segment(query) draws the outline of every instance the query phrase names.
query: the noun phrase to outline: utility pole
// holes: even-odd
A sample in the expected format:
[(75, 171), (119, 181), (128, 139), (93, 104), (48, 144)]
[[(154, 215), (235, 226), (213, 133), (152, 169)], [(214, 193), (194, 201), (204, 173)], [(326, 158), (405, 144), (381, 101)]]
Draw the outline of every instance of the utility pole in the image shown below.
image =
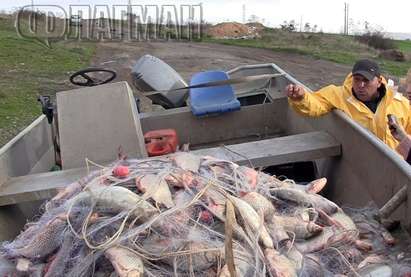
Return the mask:
[(301, 14), (300, 19), (300, 32), (302, 32), (302, 26), (303, 22), (302, 24), (303, 20), (303, 16)]
[(132, 15), (132, 11), (131, 0), (128, 1), (127, 12), (127, 18), (128, 22), (131, 22), (133, 19)]
[(344, 2), (344, 22), (343, 33), (345, 36), (346, 32), (346, 24), (347, 26), (346, 21), (346, 15), (347, 7), (347, 3)]
[(247, 23), (246, 22), (246, 6), (244, 3), (242, 7), (243, 13), (243, 19), (242, 17), (243, 21), (243, 24)]
[(346, 3), (346, 35), (350, 34), (349, 33), (349, 5), (350, 4)]
[(348, 35), (349, 31), (349, 7), (348, 3), (345, 2), (344, 5), (344, 29), (343, 33), (346, 35)]

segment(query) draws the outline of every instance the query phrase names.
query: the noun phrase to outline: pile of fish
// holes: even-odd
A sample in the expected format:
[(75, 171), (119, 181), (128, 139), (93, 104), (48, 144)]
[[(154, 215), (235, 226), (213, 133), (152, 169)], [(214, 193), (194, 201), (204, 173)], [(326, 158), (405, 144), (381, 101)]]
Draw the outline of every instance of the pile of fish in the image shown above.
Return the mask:
[(38, 220), (27, 224), (23, 231), (14, 241), (3, 243), (0, 249), (0, 276), (213, 276), (370, 276), (376, 272), (385, 276), (406, 276), (410, 269), (404, 264), (393, 267), (380, 249), (392, 247), (394, 238), (376, 222), (359, 221), (357, 225), (340, 207), (318, 194), (326, 184), (326, 179), (318, 179), (306, 185), (299, 185), (289, 180), (281, 181), (275, 177), (228, 161), (181, 152), (168, 157), (121, 160), (111, 165), (92, 172), (82, 179), (68, 186), (45, 204)]

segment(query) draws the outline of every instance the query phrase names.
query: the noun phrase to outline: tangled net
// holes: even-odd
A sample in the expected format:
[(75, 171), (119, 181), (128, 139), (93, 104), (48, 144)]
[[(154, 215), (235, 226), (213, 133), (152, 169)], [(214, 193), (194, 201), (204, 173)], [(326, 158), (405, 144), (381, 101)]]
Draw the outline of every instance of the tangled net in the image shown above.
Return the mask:
[(13, 242), (4, 242), (1, 247), (0, 276), (223, 276), (320, 276), (333, 276), (337, 274), (351, 276), (364, 276), (375, 271), (388, 271), (395, 276), (410, 274), (409, 259), (406, 255), (393, 254), (387, 258), (386, 254), (392, 252), (394, 242), (387, 231), (372, 218), (372, 209), (358, 210), (348, 209), (349, 216), (335, 204), (318, 194), (325, 185), (326, 179), (316, 180), (305, 186), (299, 185), (290, 180), (281, 181), (275, 177), (228, 161), (181, 152), (165, 158), (154, 158), (138, 160), (121, 160), (108, 167), (103, 167), (67, 187), (44, 205), (44, 211), (38, 220), (27, 224), (23, 232)]

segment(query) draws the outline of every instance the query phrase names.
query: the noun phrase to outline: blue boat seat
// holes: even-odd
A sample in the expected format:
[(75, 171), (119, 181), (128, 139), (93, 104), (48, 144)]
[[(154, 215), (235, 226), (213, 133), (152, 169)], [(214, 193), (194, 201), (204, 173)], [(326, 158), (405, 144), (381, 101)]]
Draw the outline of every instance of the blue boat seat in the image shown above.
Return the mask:
[[(210, 114), (215, 114), (228, 112), (238, 110), (240, 109), (240, 102), (236, 98), (235, 94), (231, 85), (224, 85), (222, 86), (199, 88), (190, 89), (189, 96), (190, 94), (190, 104), (193, 115), (200, 116)], [(230, 79), (225, 71), (207, 71), (205, 72), (196, 73), (191, 79), (190, 86), (216, 81), (225, 80)]]

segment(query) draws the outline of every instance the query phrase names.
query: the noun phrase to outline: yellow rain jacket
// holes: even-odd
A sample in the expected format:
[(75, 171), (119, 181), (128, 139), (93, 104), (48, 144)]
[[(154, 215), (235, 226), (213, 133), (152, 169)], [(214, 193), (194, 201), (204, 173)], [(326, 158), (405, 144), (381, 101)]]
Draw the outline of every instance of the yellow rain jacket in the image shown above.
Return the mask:
[(401, 94), (387, 87), (386, 79), (382, 78), (382, 82), (386, 89), (386, 93), (379, 103), (375, 114), (363, 103), (356, 98), (352, 92), (352, 74), (349, 74), (345, 80), (343, 86), (330, 85), (312, 93), (305, 93), (303, 100), (299, 101), (294, 101), (289, 98), (290, 105), (299, 113), (306, 116), (310, 116), (314, 117), (323, 115), (334, 109), (338, 109), (343, 111), (361, 125), (369, 130), (390, 147), (393, 149), (397, 148), (398, 143), (392, 136), (388, 127), (387, 120), (387, 115), (392, 114), (396, 115), (399, 124), (403, 126), (407, 133), (411, 133), (411, 124), (410, 105), (408, 100)]

